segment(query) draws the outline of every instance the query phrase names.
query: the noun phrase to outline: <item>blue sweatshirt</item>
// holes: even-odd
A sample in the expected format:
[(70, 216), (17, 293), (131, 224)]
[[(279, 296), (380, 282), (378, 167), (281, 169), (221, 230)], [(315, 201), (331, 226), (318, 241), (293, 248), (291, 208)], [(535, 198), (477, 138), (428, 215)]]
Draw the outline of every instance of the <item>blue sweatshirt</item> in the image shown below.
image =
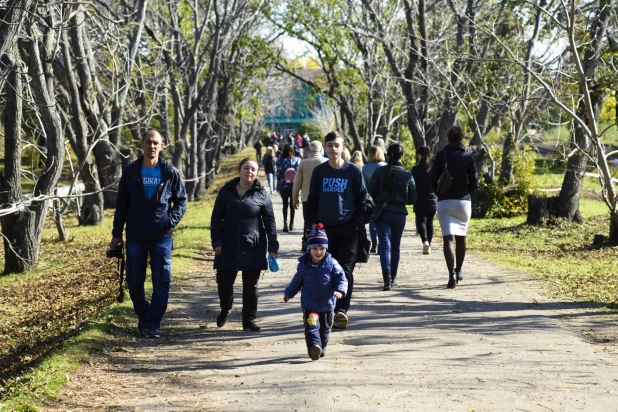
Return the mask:
[(342, 168), (338, 169), (334, 168), (325, 162), (315, 168), (312, 173), (308, 200), (310, 224), (319, 222), (330, 226), (343, 224), (353, 219), (356, 212), (358, 203), (366, 191), (365, 184), (361, 170), (351, 162), (346, 162)]

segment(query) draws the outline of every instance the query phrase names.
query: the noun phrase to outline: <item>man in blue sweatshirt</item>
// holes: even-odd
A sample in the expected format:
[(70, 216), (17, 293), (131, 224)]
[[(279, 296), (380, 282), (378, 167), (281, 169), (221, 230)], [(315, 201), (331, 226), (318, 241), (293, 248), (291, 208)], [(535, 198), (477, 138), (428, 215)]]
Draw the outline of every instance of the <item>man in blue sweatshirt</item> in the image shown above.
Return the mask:
[(367, 192), (361, 170), (354, 164), (343, 160), (342, 155), (345, 145), (343, 138), (336, 132), (329, 132), (325, 138), (325, 150), (329, 160), (316, 167), (312, 174), (307, 203), (308, 209), (308, 215), (314, 230), (318, 221), (323, 224), (329, 240), (329, 252), (337, 260), (344, 270), (348, 283), (348, 292), (343, 299), (337, 300), (333, 328), (346, 329), (348, 322), (348, 312), (353, 289), (353, 272), (357, 260), (359, 231), (359, 226), (357, 214), (360, 203)]
[[(162, 137), (158, 131), (151, 129), (145, 133), (140, 143), (144, 155), (125, 167), (120, 180), (110, 248), (114, 251), (117, 244), (123, 244), (122, 234), (126, 229), (126, 244), (127, 264), (126, 279), (130, 295), (138, 321), (138, 330), (147, 338), (159, 338), (160, 323), (167, 307), (171, 279), (172, 249), (172, 230), (182, 218), (186, 210), (186, 194), (179, 171), (163, 159), (159, 158), (159, 154), (163, 147)], [(151, 301), (146, 301), (144, 287), (148, 257), (150, 256), (153, 290)]]

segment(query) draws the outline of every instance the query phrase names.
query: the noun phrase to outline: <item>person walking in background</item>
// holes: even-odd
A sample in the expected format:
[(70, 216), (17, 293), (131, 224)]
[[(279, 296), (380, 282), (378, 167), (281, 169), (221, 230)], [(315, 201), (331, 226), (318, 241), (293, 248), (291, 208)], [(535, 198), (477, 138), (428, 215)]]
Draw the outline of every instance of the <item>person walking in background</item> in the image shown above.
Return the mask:
[[(368, 158), (368, 163), (363, 166), (362, 171), (366, 184), (368, 184), (375, 171), (378, 167), (386, 165), (384, 152), (381, 146), (375, 144), (369, 149)], [(378, 245), (377, 235), (377, 231), (375, 226), (375, 222), (371, 221), (369, 224), (371, 243), (370, 253), (376, 253)]]
[(368, 185), (368, 190), (376, 205), (374, 217), (380, 244), (380, 259), (384, 283), (383, 290), (387, 291), (391, 288), (398, 285), (397, 277), (400, 258), (400, 246), (408, 212), (406, 206), (414, 203), (417, 197), (414, 179), (411, 172), (404, 169), (401, 163), (404, 154), (403, 147), (399, 144), (395, 143), (390, 145), (387, 151), (388, 161), (387, 166), (379, 167), (374, 173)]
[(350, 159), (350, 162), (354, 164), (360, 169), (362, 170), (362, 169), (364, 165), (363, 161), (362, 154), (361, 152), (357, 150), (358, 151), (354, 151)]
[(328, 246), (328, 238), (322, 224), (318, 224), (315, 230), (310, 232), (308, 236), (308, 245), (309, 251), (300, 256), (296, 273), (291, 282), (284, 292), (284, 302), (288, 302), (292, 298), (302, 289), (301, 306), (303, 310), (303, 322), (305, 326), (305, 338), (308, 353), (312, 360), (316, 360), (326, 355), (326, 350), (332, 326), (336, 299), (341, 299), (347, 292), (347, 281), (343, 269), (333, 257), (327, 252)]
[[(138, 331), (148, 338), (160, 338), (160, 324), (167, 308), (172, 272), (172, 229), (178, 225), (186, 210), (186, 194), (179, 171), (159, 156), (164, 147), (161, 134), (154, 128), (144, 134), (140, 142), (143, 155), (124, 168), (119, 183), (110, 250), (116, 250), (117, 245), (124, 245), (122, 234), (126, 227), (126, 253), (127, 257), (126, 278), (130, 295), (138, 321)], [(149, 256), (153, 290), (150, 302), (146, 301), (144, 287), (148, 258)]]
[(304, 134), (302, 138), (302, 154), (303, 158), (305, 158), (309, 157), (310, 153), (310, 145), (311, 141), (308, 135)]
[(276, 187), (275, 184), (276, 166), (277, 160), (275, 156), (273, 147), (267, 146), (266, 154), (263, 159), (263, 163), (264, 169), (267, 179), (271, 195), (274, 192)]
[(309, 229), (311, 229), (311, 223), (308, 217), (307, 202), (309, 194), (309, 188), (312, 174), (315, 167), (327, 161), (322, 154), (323, 150), (321, 142), (316, 140), (310, 143), (309, 147), (311, 151), (310, 156), (300, 162), (294, 182), (292, 194), (294, 210), (299, 208), (299, 193), (301, 195), (304, 224), (304, 228), (301, 249), (304, 252), (307, 248), (307, 234)]
[[(462, 127), (455, 126), (447, 132), (448, 144), (440, 151), (436, 155), (430, 174), (430, 181), (434, 192), (438, 194), (437, 213), (444, 241), (443, 249), (449, 275), (447, 287), (453, 289), (463, 279), (462, 268), (466, 252), (466, 237), (468, 225), (471, 217), (471, 200), (470, 193), (478, 188), (478, 181), (477, 170), (472, 156), (466, 152), (463, 142), (464, 134)], [(438, 180), (446, 167), (453, 180), (448, 190), (441, 192), (438, 188)]]
[(430, 168), (431, 152), (429, 146), (422, 146), (417, 149), (417, 165), (412, 168), (412, 174), (416, 184), (417, 198), (414, 207), (416, 226), (417, 231), (420, 236), (423, 243), (423, 254), (429, 254), (431, 250), (431, 244), (434, 232), (434, 226), (433, 222), (436, 211), (437, 201), (437, 197), (432, 189), (430, 181)]
[(260, 138), (258, 138), (253, 146), (256, 151), (256, 159), (259, 165), (260, 164), (262, 163), (262, 152), (263, 144)]
[(330, 242), (330, 252), (343, 268), (348, 282), (348, 292), (342, 299), (337, 300), (333, 328), (346, 329), (348, 322), (348, 313), (352, 296), (354, 279), (353, 274), (358, 254), (360, 226), (358, 212), (367, 192), (361, 171), (353, 164), (342, 159), (342, 154), (345, 148), (345, 143), (342, 137), (336, 132), (330, 132), (325, 137), (325, 150), (328, 156), (328, 161), (316, 167), (313, 171), (310, 184), (309, 196), (307, 201), (310, 221), (313, 229), (318, 222), (322, 222)]
[(260, 327), (255, 324), (258, 300), (258, 282), (261, 271), (268, 269), (267, 252), (273, 257), (278, 256), (279, 244), (277, 240), (275, 219), (270, 198), (266, 190), (257, 179), (258, 165), (256, 159), (246, 158), (239, 163), (238, 170), (239, 176), (226, 183), (219, 191), (211, 214), (211, 235), (212, 247), (215, 252), (214, 267), (216, 271), (216, 278), (221, 311), (216, 320), (218, 328), (224, 326), (233, 306), (233, 287), (238, 271), (242, 271), (243, 294), (242, 323), (243, 330), (259, 331)]
[[(283, 204), (283, 215), (284, 219), (283, 232), (293, 231), (295, 212), (292, 200), (292, 193), (294, 182), (301, 159), (295, 155), (294, 144), (287, 144), (284, 148), (281, 156), (277, 164), (277, 189), (282, 198)], [(288, 207), (290, 214), (289, 227), (288, 225)]]

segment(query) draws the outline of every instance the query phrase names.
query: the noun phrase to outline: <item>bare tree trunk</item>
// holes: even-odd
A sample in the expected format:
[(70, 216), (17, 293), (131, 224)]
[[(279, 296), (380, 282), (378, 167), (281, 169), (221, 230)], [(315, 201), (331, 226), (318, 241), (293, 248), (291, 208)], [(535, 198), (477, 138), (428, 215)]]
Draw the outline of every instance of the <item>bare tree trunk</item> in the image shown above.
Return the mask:
[(62, 41), (63, 57), (65, 68), (65, 76), (70, 95), (70, 117), (73, 125), (72, 129), (75, 134), (75, 150), (78, 160), (79, 168), (77, 172), (85, 187), (85, 193), (90, 193), (83, 198), (83, 206), (79, 218), (80, 225), (98, 225), (102, 223), (102, 212), (104, 205), (103, 196), (100, 190), (98, 173), (95, 165), (91, 158), (88, 145), (88, 132), (85, 117), (82, 108), (79, 88), (75, 76), (73, 65), (70, 54), (70, 46), (66, 30), (62, 32)]
[(0, 7), (0, 14), (3, 16), (0, 19), (0, 58), (2, 58), (4, 54), (13, 54), (13, 46), (16, 44), (23, 21), (28, 14), (33, 2), (32, 0), (9, 0), (4, 7)]
[[(49, 89), (48, 79), (53, 77), (50, 61), (53, 55), (53, 33), (57, 23), (51, 14), (46, 22), (48, 24), (45, 47), (43, 47), (46, 61), (44, 66), (40, 53), (38, 33), (33, 24), (28, 27), (28, 33), (31, 39), (30, 43), (28, 61), (29, 71), (32, 81), (32, 88), (46, 137), (46, 156), (44, 168), (35, 186), (33, 194), (34, 197), (52, 195), (61, 174), (64, 160), (64, 141), (59, 117), (53, 91)], [(30, 265), (36, 264), (39, 258), (41, 238), (49, 202), (48, 200), (34, 202), (21, 213), (14, 227), (16, 235), (16, 241), (20, 255)], [(27, 268), (24, 264), (14, 268), (18, 272), (22, 272)]]
[[(595, 79), (602, 48), (610, 17), (610, 6), (611, 0), (604, 0), (600, 2), (598, 14), (588, 34), (591, 41), (580, 63), (584, 74), (580, 73), (579, 92), (584, 98), (580, 99), (577, 112), (577, 116), (585, 122), (591, 129), (596, 130), (596, 125), (605, 96), (605, 90), (596, 84)], [(580, 126), (576, 125), (573, 129), (571, 140), (571, 147), (575, 152), (569, 159), (562, 187), (559, 196), (558, 215), (569, 220), (582, 221), (579, 209), (581, 190), (588, 160), (587, 156), (581, 151), (586, 151), (590, 148), (591, 142), (589, 137)], [(585, 103), (588, 98), (590, 107)], [(598, 153), (599, 158), (605, 154)], [(577, 54), (576, 48), (573, 52)]]
[[(2, 65), (10, 70), (7, 77), (8, 85), (6, 89), (6, 102), (3, 112), (3, 118), (5, 137), (5, 155), (4, 174), (0, 174), (0, 204), (16, 204), (22, 199), (21, 182), (21, 150), (22, 99), (23, 84), (21, 76), (17, 68), (19, 57), (16, 45), (10, 49), (6, 49), (6, 54), (1, 58)], [(20, 237), (24, 228), (23, 223), (29, 216), (34, 217), (33, 213), (26, 210), (3, 216), (0, 221), (2, 227), (5, 261), (4, 274), (15, 273), (21, 273), (27, 270), (29, 265), (25, 259), (31, 257), (26, 253), (33, 248), (24, 243), (24, 239)]]
[(499, 180), (502, 185), (507, 185), (510, 181), (512, 176), (513, 170), (512, 156), (516, 149), (515, 145), (515, 141), (513, 132), (509, 132), (504, 142), (503, 147), (502, 160), (500, 172)]

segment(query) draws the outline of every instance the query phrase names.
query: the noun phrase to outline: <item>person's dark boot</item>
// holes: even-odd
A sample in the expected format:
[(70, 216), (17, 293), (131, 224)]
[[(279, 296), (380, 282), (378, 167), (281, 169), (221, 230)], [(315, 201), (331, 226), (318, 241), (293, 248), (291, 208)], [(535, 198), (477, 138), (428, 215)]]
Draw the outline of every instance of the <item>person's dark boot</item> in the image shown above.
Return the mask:
[(397, 274), (392, 274), (391, 272), (391, 286), (394, 287), (398, 286), (399, 284), (398, 280), (397, 279)]
[(257, 326), (253, 320), (243, 320), (243, 330), (255, 331), (259, 331), (262, 329), (258, 326)]
[(219, 315), (217, 317), (216, 322), (218, 327), (222, 327), (226, 324), (227, 318), (230, 312), (231, 311), (221, 311)]
[(371, 245), (370, 253), (374, 254), (377, 253), (377, 242), (373, 242), (372, 240)]
[(456, 274), (454, 272), (449, 274), (449, 280), (447, 284), (447, 288), (452, 289), (456, 288), (457, 282)]
[(307, 244), (302, 244), (301, 248), (301, 252), (306, 252), (307, 250)]
[(387, 291), (391, 289), (391, 273), (390, 269), (382, 269), (384, 284), (384, 285), (382, 289), (383, 291)]
[(464, 278), (461, 269), (457, 270), (456, 268), (455, 272), (456, 274), (457, 284), (460, 280), (461, 282)]
[(293, 231), (294, 230), (293, 228), (294, 226), (293, 221), (290, 221), (289, 227), (289, 231)]
[(288, 229), (288, 225), (286, 220), (284, 223), (283, 232), (287, 232), (289, 231)]

